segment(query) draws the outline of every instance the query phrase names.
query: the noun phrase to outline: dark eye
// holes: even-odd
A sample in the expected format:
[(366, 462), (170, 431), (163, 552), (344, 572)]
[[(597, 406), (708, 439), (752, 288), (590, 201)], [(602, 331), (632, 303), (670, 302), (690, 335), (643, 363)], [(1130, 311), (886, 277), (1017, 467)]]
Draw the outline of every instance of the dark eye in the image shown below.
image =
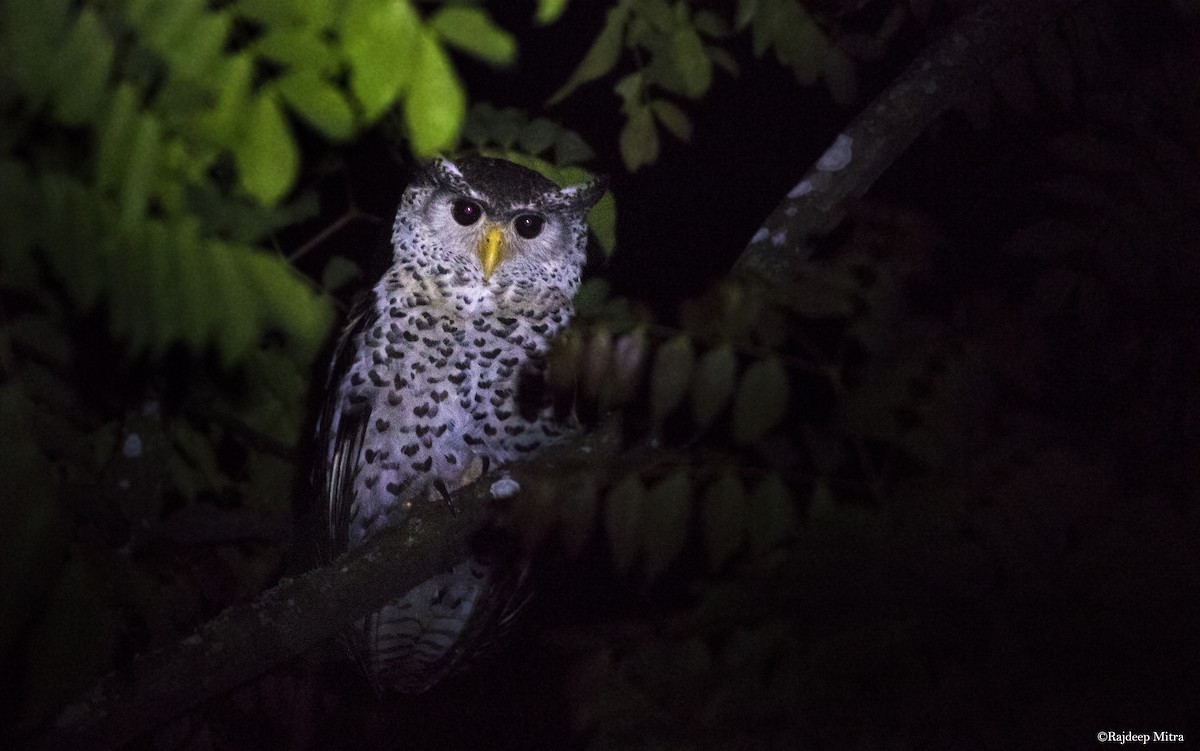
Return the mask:
[(541, 231), (545, 220), (540, 216), (532, 214), (525, 214), (517, 217), (514, 221), (514, 225), (517, 232), (521, 237), (528, 239), (535, 238)]
[(476, 202), (465, 199), (456, 199), (452, 206), (452, 216), (460, 225), (467, 226), (471, 225), (478, 221), (482, 213), (481, 206)]

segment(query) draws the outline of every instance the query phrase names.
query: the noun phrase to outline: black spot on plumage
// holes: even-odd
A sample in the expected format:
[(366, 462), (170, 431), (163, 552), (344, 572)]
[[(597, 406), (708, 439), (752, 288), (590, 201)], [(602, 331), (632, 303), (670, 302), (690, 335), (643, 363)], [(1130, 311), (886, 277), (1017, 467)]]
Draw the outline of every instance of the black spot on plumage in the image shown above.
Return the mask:
[(386, 340), (391, 344), (398, 344), (402, 338), (401, 332), (395, 323), (393, 323), (390, 330), (385, 335)]
[(408, 331), (403, 331), (402, 335), (405, 341), (412, 342), (416, 342), (420, 337), (416, 334), (412, 332)]
[(463, 398), (459, 399), (458, 404), (461, 409), (465, 410), (469, 410), (471, 406), (471, 400), (467, 397), (464, 396)]
[(460, 385), (467, 379), (467, 375), (464, 371), (463, 372), (451, 374), (447, 376), (447, 381), (455, 385)]
[(505, 398), (497, 394), (492, 396), (489, 400), (492, 406), (499, 407), (505, 403)]
[(371, 369), (368, 374), (373, 385), (379, 388), (383, 388), (388, 384), (388, 380), (383, 377), (377, 370)]
[(522, 443), (518, 442), (513, 445), (519, 451), (526, 453), (531, 452), (539, 448), (543, 444), (539, 441), (535, 440), (527, 443)]
[(495, 436), (498, 432), (497, 428), (493, 425), (489, 423), (485, 423), (482, 428), (484, 433), (489, 436)]
[(517, 322), (517, 318), (508, 317), (504, 317), (498, 316), (496, 319), (499, 324), (510, 327), (515, 326)]
[(500, 364), (508, 368), (515, 367), (518, 362), (519, 362), (519, 358), (515, 357), (510, 357), (506, 358), (502, 358), (500, 361)]
[[(427, 404), (420, 404), (413, 408), (412, 412), (416, 417), (423, 418), (427, 416), (430, 413), (431, 405)], [(419, 431), (417, 435), (421, 435)]]
[(404, 445), (401, 449), (402, 453), (407, 456), (410, 457), (414, 456), (419, 450), (419, 445), (415, 442)]
[(483, 358), (487, 360), (492, 360), (498, 357), (501, 352), (501, 348), (495, 348), (490, 350), (484, 351), (480, 353)]
[(459, 370), (463, 371), (467, 370), (470, 366), (469, 360), (463, 359), (465, 360), (459, 360), (453, 363), (453, 367)]
[(439, 403), (444, 401), (449, 398), (449, 392), (445, 390), (440, 391), (435, 391), (430, 393), (430, 397), (434, 402)]
[(399, 374), (394, 377), (393, 381), (394, 389), (401, 390), (407, 387), (409, 382)]
[(367, 449), (364, 453), (364, 457), (367, 464), (370, 464), (374, 462), (376, 456), (376, 452), (371, 449)]
[(390, 427), (390, 421), (380, 418), (376, 420), (375, 427), (379, 433), (383, 433), (387, 431)]
[(530, 327), (535, 333), (540, 334), (546, 334), (549, 329), (549, 324), (532, 324)]
[(376, 326), (372, 331), (372, 336), (376, 339), (382, 338), (383, 334), (382, 326)]
[(549, 437), (556, 437), (561, 435), (561, 431), (554, 428), (548, 423), (544, 423), (541, 427), (543, 434)]
[(387, 397), (387, 402), (389, 406), (396, 407), (400, 406), (403, 400), (400, 394), (395, 391), (389, 390)]
[(374, 488), (377, 483), (379, 479), (379, 475), (366, 475), (363, 480), (364, 486), (369, 490)]
[(497, 369), (496, 373), (499, 378), (504, 379), (511, 377), (513, 373), (513, 369), (510, 367), (502, 367)]
[(398, 496), (404, 491), (404, 486), (400, 484), (394, 482), (390, 482), (386, 484), (385, 489), (394, 496)]
[(368, 401), (369, 399), (366, 395), (356, 392), (349, 392), (347, 395), (347, 399), (351, 405), (359, 405)]
[(405, 355), (404, 350), (399, 347), (390, 344), (385, 347), (386, 354), (391, 358), (396, 359), (403, 359)]
[(516, 436), (522, 434), (525, 430), (524, 426), (520, 425), (510, 426), (505, 426), (504, 429), (505, 433), (511, 436)]
[(432, 448), (432, 436), (426, 435), (420, 439), (420, 442), (423, 447), (427, 449)]
[(470, 434), (463, 434), (463, 440), (467, 445), (476, 446), (480, 445), (484, 443), (484, 439), (477, 438)]
[(414, 373), (421, 374), (425, 373), (428, 370), (425, 364), (420, 362), (416, 362), (412, 364), (412, 369)]
[(444, 457), (446, 462), (452, 465), (456, 465), (458, 460), (456, 455), (450, 454), (445, 454)]
[(497, 409), (495, 412), (495, 415), (499, 420), (504, 421), (508, 419), (512, 416), (513, 412), (508, 410)]
[(440, 437), (445, 434), (448, 429), (449, 425), (444, 423), (434, 428), (433, 435), (436, 437)]
[(481, 337), (477, 338), (472, 342), (475, 347), (483, 347), (487, 342), (487, 340)]
[(383, 351), (377, 349), (372, 351), (372, 360), (375, 365), (383, 365), (388, 362), (388, 358)]
[(437, 351), (443, 357), (447, 358), (451, 356), (454, 352), (454, 348), (447, 346), (445, 347), (439, 347)]
[(472, 418), (476, 420), (482, 420), (488, 418), (488, 413), (484, 411), (475, 411), (471, 413)]
[(365, 379), (360, 372), (355, 372), (351, 374), (350, 381), (353, 386), (361, 386), (365, 381)]
[(426, 347), (433, 348), (439, 344), (438, 340), (426, 337), (421, 340)]
[(430, 430), (430, 426), (423, 424), (418, 424), (415, 428), (415, 434), (419, 437), (425, 436)]

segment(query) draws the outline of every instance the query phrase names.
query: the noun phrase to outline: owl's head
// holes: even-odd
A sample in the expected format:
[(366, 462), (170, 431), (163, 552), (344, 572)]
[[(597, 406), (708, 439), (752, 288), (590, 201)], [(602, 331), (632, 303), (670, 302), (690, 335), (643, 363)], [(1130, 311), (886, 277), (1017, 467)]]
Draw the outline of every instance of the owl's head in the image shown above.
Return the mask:
[(451, 270), (462, 282), (500, 289), (516, 286), (549, 286), (573, 295), (585, 259), (587, 239), (586, 213), (605, 192), (603, 179), (562, 189), (537, 172), (504, 160), (473, 156), (453, 161), (440, 158), (430, 163), (404, 194), (394, 225), (393, 243), (397, 262), (426, 261)]

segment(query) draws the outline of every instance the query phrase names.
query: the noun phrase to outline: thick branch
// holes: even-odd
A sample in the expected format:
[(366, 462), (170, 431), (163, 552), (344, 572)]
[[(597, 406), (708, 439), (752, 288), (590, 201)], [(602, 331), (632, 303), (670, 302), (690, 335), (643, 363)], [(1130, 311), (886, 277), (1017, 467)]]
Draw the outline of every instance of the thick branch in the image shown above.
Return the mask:
[(560, 489), (569, 487), (569, 476), (612, 456), (618, 443), (611, 431), (602, 431), (564, 443), (532, 461), (493, 473), (452, 495), (455, 514), (446, 506), (417, 506), (403, 529), (385, 532), (331, 564), (295, 578), (283, 580), (249, 604), (229, 608), (182, 641), (134, 658), (132, 664), (103, 678), (80, 701), (64, 709), (40, 747), (52, 749), (109, 749), (119, 747), (198, 705), (297, 657), (346, 628), (351, 622), (448, 567), (464, 555), (473, 534), (496, 518), (490, 485), (506, 473), (523, 486), (544, 483), (549, 474)]
[(857, 116), (763, 223), (735, 265), (737, 270), (756, 272), (767, 279), (790, 280), (796, 268), (806, 260), (811, 250), (806, 239), (831, 232), (843, 220), (847, 204), (862, 195), (945, 110), (966, 99), (997, 65), (1023, 47), (1039, 30), (1081, 0), (994, 0), (959, 20), (940, 41), (930, 47), (888, 88)]

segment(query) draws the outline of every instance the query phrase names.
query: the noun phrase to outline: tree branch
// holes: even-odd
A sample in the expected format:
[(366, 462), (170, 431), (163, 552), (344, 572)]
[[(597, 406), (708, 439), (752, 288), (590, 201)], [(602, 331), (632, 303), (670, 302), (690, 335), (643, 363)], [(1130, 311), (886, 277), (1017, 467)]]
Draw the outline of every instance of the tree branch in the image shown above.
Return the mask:
[(282, 580), (251, 603), (230, 608), (198, 628), (196, 633), (174, 644), (136, 657), (131, 664), (102, 678), (81, 700), (63, 710), (45, 737), (33, 747), (48, 749), (113, 749), (135, 739), (213, 697), (218, 696), (302, 654), (344, 630), (351, 622), (448, 567), (465, 555), (473, 535), (496, 520), (497, 508), (489, 486), (506, 474), (524, 488), (545, 492), (552, 483), (556, 493), (569, 492), (572, 476), (614, 456), (619, 443), (615, 430), (603, 429), (560, 444), (532, 460), (490, 474), (453, 494), (453, 512), (446, 506), (416, 506), (404, 528), (380, 533), (356, 550), (299, 577)]
[(865, 194), (875, 182), (940, 115), (969, 96), (998, 64), (1015, 53), (1046, 25), (1082, 0), (998, 0), (986, 3), (954, 24), (945, 36), (919, 56), (896, 81), (857, 116), (757, 230), (735, 265), (735, 270), (755, 272), (767, 279), (790, 279), (812, 252), (807, 239), (833, 231), (844, 218), (846, 205)]

